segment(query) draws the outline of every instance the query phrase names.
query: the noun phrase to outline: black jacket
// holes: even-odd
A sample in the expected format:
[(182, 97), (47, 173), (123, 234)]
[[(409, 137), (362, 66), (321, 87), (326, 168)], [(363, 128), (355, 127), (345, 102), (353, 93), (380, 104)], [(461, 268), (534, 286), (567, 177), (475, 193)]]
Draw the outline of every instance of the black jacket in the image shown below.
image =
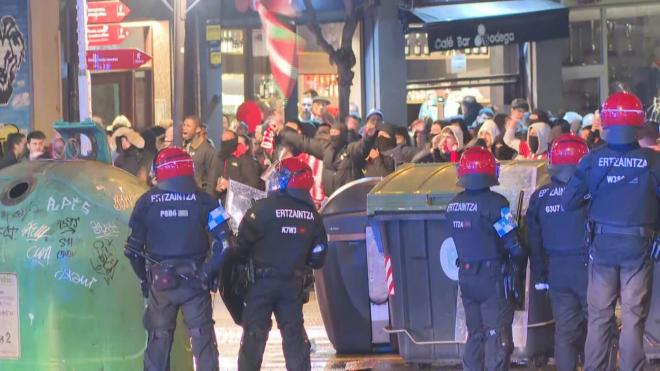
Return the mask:
[(136, 148), (130, 148), (130, 149), (122, 151), (117, 157), (114, 162), (114, 166), (122, 169), (130, 173), (135, 176), (137, 176), (140, 169), (141, 162), (142, 158), (140, 151)]
[(363, 169), (366, 164), (366, 159), (376, 139), (376, 135), (364, 138), (360, 141), (348, 144), (338, 150), (333, 148), (329, 141), (308, 138), (292, 132), (283, 132), (282, 137), (283, 143), (293, 148), (298, 151), (307, 153), (322, 160), (323, 164), (322, 182), (326, 195), (330, 196), (335, 190), (348, 183), (363, 177)]
[(380, 154), (380, 156), (375, 159), (367, 161), (366, 167), (365, 176), (370, 177), (385, 177), (395, 171), (395, 160), (391, 157), (384, 154)]
[(233, 154), (227, 157), (223, 157), (218, 150), (214, 157), (209, 182), (206, 189), (209, 194), (224, 198), (224, 191), (222, 195), (216, 191), (217, 180), (222, 177), (228, 180), (233, 180), (258, 189), (263, 189), (263, 185), (260, 178), (261, 172), (258, 162), (250, 156), (249, 151), (237, 158)]
[(316, 244), (327, 244), (327, 238), (323, 223), (310, 198), (306, 195), (307, 199), (292, 197), (289, 193), (273, 192), (266, 198), (256, 201), (253, 207), (248, 210), (240, 224), (237, 237), (239, 253), (252, 258), (256, 266), (275, 268), (279, 273), (290, 274), (305, 267), (309, 254)]
[(19, 162), (13, 151), (8, 151), (0, 161), (0, 169), (6, 168)]

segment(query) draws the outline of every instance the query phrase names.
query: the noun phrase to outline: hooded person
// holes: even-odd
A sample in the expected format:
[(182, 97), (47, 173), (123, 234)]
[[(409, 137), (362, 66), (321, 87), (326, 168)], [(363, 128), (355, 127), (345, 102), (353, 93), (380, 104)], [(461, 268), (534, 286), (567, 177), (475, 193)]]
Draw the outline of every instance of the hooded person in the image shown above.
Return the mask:
[(448, 125), (442, 129), (440, 135), (434, 137), (432, 145), (433, 151), (434, 162), (448, 162), (457, 163), (461, 156), (463, 149), (463, 133), (460, 127), (456, 125)]
[(136, 176), (137, 176), (140, 171), (140, 167), (142, 163), (142, 151), (145, 145), (145, 142), (141, 135), (129, 127), (120, 127), (114, 131), (111, 142), (115, 143), (117, 152), (118, 154), (113, 163), (117, 167), (127, 171)]
[(496, 123), (491, 119), (486, 119), (477, 134), (477, 138), (483, 139), (487, 148), (488, 149), (495, 154), (495, 147), (496, 140), (500, 137), (501, 133)]
[(576, 112), (572, 111), (571, 111), (564, 113), (563, 119), (567, 121), (570, 125), (570, 129), (571, 133), (576, 134), (577, 134), (580, 129), (582, 124), (583, 118), (581, 115)]
[(375, 145), (371, 150), (367, 159), (367, 163), (365, 167), (365, 175), (368, 177), (384, 177), (395, 171), (395, 161), (388, 153), (396, 147), (395, 131), (393, 126), (389, 124), (380, 124), (379, 130)]
[(395, 168), (405, 163), (410, 163), (415, 154), (414, 148), (412, 147), (410, 135), (405, 127), (397, 126), (394, 130), (394, 134), (396, 145), (394, 148), (384, 153), (394, 158), (395, 164)]
[(299, 152), (307, 153), (323, 161), (322, 183), (325, 194), (329, 196), (338, 188), (349, 182), (363, 177), (363, 170), (366, 164), (366, 159), (376, 140), (376, 127), (370, 124), (365, 125), (365, 136), (358, 142), (348, 143), (348, 127), (343, 123), (336, 123), (331, 126), (328, 140), (317, 138), (312, 139), (291, 131), (280, 133), (282, 143)]
[(551, 128), (547, 123), (541, 122), (537, 122), (529, 126), (527, 134), (527, 141), (515, 138), (515, 121), (510, 121), (507, 125), (503, 140), (505, 144), (519, 153), (516, 159), (525, 159), (530, 160), (543, 159), (547, 159), (547, 153), (551, 137)]

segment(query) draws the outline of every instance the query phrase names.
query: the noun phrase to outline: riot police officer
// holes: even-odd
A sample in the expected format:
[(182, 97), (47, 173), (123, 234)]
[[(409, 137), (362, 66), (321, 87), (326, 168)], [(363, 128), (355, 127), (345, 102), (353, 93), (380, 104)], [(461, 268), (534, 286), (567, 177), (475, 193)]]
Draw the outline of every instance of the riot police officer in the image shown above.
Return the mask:
[(459, 281), (466, 318), (468, 337), (463, 358), (464, 370), (507, 370), (513, 348), (512, 333), (512, 325), (514, 309), (512, 303), (514, 292), (511, 281), (524, 262), (524, 253), (518, 242), (516, 224), (509, 209), (509, 203), (505, 197), (490, 190), (490, 187), (498, 184), (498, 166), (492, 153), (480, 147), (470, 147), (462, 154), (458, 167), (459, 186), (466, 190), (456, 195), (448, 205), (446, 214), (453, 239), (457, 248), (459, 271)]
[(585, 349), (585, 370), (602, 370), (606, 367), (609, 349), (613, 340), (610, 328), (614, 316), (617, 297), (621, 299), (622, 328), (619, 341), (621, 370), (642, 370), (646, 362), (643, 347), (643, 338), (645, 322), (649, 310), (653, 267), (649, 252), (653, 253), (654, 241), (658, 228), (660, 210), (658, 206), (660, 165), (659, 157), (653, 150), (638, 147), (637, 135), (645, 116), (642, 104), (636, 96), (626, 92), (619, 92), (610, 96), (602, 106), (601, 118), (606, 137), (607, 145), (594, 150), (582, 159), (575, 174), (569, 182), (564, 192), (562, 204), (565, 209), (574, 210), (580, 207), (585, 197), (590, 199), (588, 232), (590, 243), (589, 279), (587, 296), (588, 306), (588, 331)]
[[(148, 333), (148, 340), (144, 358), (144, 370), (169, 370), (169, 356), (176, 324), (177, 313), (181, 309), (191, 342), (198, 370), (218, 370), (218, 353), (213, 324), (211, 298), (208, 286), (222, 262), (222, 250), (227, 247), (227, 215), (222, 206), (196, 185), (194, 178), (193, 161), (186, 152), (178, 148), (168, 148), (159, 152), (154, 161), (157, 185), (138, 199), (129, 222), (131, 232), (124, 251), (141, 283), (143, 294), (148, 300), (144, 315), (144, 325)], [(210, 250), (207, 228), (213, 236), (213, 254), (207, 259)]]
[(272, 324), (271, 317), (274, 312), (282, 337), (283, 350), (288, 370), (310, 370), (310, 344), (303, 325), (303, 280), (306, 266), (317, 269), (322, 266), (327, 250), (327, 238), (321, 218), (315, 209), (309, 193), (314, 181), (310, 167), (293, 157), (280, 161), (273, 178), (268, 181), (270, 192), (266, 198), (258, 201), (246, 213), (239, 227), (237, 238), (239, 252), (250, 257), (254, 268), (254, 279), (248, 291), (242, 317), (243, 332), (238, 362), (239, 371), (260, 369), (265, 347)]
[(583, 353), (586, 336), (587, 306), (587, 251), (584, 239), (584, 228), (587, 214), (586, 201), (574, 211), (564, 211), (561, 207), (561, 198), (567, 182), (574, 173), (580, 159), (590, 151), (585, 141), (578, 136), (567, 134), (556, 139), (552, 144), (548, 158), (548, 169), (552, 182), (536, 190), (531, 197), (526, 216), (528, 243), (531, 250), (530, 257), (533, 281), (537, 290), (549, 290), (555, 324), (555, 360), (558, 371), (572, 371), (576, 369), (579, 355)]

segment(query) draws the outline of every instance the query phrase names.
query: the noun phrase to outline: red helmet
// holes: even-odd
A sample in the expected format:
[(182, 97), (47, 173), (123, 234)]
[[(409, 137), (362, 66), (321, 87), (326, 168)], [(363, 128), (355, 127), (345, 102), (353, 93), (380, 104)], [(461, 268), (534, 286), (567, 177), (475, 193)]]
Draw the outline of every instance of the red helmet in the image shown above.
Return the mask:
[(310, 190), (314, 183), (314, 180), (311, 168), (304, 162), (294, 157), (290, 157), (281, 161), (281, 168), (289, 171), (290, 177), (287, 184), (287, 189), (297, 189), (306, 191)]
[(458, 164), (457, 172), (459, 178), (458, 185), (465, 188), (472, 189), (478, 189), (490, 187), (498, 184), (499, 167), (493, 154), (489, 151), (480, 146), (474, 146), (466, 149), (463, 153)]
[(176, 192), (182, 192), (186, 193), (193, 192), (196, 188), (194, 180), (194, 164), (190, 155), (182, 149), (174, 147), (170, 147), (162, 150), (158, 153), (154, 161), (154, 169), (158, 188), (169, 191)]
[(645, 113), (641, 101), (633, 94), (626, 92), (618, 92), (609, 96), (603, 105), (600, 114), (603, 127), (606, 129), (613, 126), (642, 126), (645, 119)]
[(548, 162), (550, 166), (565, 165), (577, 165), (581, 158), (589, 152), (589, 149), (584, 139), (574, 134), (566, 134), (559, 137), (552, 143), (548, 158)]

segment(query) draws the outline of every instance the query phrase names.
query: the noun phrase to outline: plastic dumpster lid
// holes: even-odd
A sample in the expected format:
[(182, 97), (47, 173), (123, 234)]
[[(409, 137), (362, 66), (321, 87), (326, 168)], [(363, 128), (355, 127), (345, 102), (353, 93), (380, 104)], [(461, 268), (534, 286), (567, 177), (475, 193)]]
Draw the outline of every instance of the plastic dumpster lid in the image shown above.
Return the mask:
[(358, 212), (366, 212), (367, 208), (367, 194), (383, 179), (379, 177), (369, 177), (356, 180), (348, 183), (336, 190), (321, 209), (320, 213), (324, 216), (336, 214), (342, 214)]
[[(403, 167), (384, 179), (369, 193), (367, 200), (367, 209), (369, 215), (385, 213), (425, 212), (444, 212), (447, 204), (462, 188), (456, 186), (457, 178), (455, 164), (449, 163), (437, 164), (410, 164)], [(492, 189), (503, 194), (508, 198), (513, 208), (518, 202), (520, 190), (525, 190), (523, 209), (525, 211), (530, 196), (534, 189), (538, 186), (549, 182), (545, 161), (505, 161), (500, 163), (500, 185)]]

